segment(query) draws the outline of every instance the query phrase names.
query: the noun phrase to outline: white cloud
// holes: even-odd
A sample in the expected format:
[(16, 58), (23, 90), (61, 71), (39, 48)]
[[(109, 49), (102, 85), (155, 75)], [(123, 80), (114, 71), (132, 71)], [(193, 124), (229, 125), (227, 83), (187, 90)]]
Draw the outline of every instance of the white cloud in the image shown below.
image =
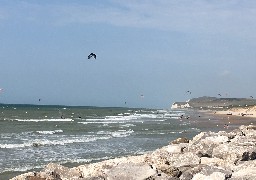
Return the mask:
[(150, 28), (186, 32), (211, 33), (215, 33), (246, 34), (250, 33), (254, 35), (256, 27), (256, 4), (254, 1), (247, 1), (241, 6), (240, 1), (236, 0), (232, 1), (217, 1), (195, 0), (183, 0), (171, 1), (167, 0), (149, 1), (116, 1), (112, 1), (112, 6), (96, 5), (98, 6), (84, 5), (59, 5), (57, 12), (63, 24), (64, 23), (87, 23), (91, 22), (102, 23), (108, 23), (119, 26)]
[(256, 1), (252, 0), (244, 1), (239, 0), (225, 1), (191, 0), (143, 0), (139, 1), (131, 0), (112, 0), (99, 3), (95, 3), (91, 4), (83, 2), (79, 4), (72, 2), (64, 3), (60, 1), (57, 3), (52, 3), (30, 4), (26, 1), (19, 3), (16, 2), (15, 6), (18, 11), (17, 17), (22, 16), (29, 16), (28, 20), (32, 17), (37, 18), (38, 22), (43, 21), (43, 22), (48, 21), (58, 24), (81, 23), (105, 23), (117, 26), (148, 28), (183, 32), (187, 32), (209, 34), (221, 33), (233, 35), (238, 35), (255, 36), (256, 24)]

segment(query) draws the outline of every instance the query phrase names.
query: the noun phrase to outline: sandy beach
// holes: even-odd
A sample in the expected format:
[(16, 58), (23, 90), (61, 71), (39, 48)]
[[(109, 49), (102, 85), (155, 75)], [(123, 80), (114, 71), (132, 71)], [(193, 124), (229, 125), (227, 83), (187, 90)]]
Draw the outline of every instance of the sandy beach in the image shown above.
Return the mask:
[(252, 117), (256, 118), (256, 106), (250, 106), (248, 107), (237, 107), (221, 111), (216, 111), (217, 114), (223, 114), (228, 115), (241, 116)]

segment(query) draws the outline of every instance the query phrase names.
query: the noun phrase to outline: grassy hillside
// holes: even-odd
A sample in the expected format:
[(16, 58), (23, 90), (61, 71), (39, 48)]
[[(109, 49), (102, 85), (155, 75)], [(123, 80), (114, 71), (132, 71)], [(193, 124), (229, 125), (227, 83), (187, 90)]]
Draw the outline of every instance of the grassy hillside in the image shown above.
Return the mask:
[(205, 97), (200, 97), (191, 99), (189, 102), (190, 106), (191, 106), (194, 108), (209, 108), (226, 107), (242, 107), (256, 105), (256, 99), (242, 98), (223, 98), (211, 97), (203, 96)]

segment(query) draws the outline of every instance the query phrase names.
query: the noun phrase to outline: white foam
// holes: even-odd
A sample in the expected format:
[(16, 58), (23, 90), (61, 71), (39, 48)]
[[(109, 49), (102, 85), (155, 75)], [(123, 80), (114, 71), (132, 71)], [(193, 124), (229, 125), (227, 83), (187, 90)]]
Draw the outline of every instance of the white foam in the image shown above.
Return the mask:
[(102, 135), (109, 135), (113, 137), (126, 137), (130, 135), (134, 132), (134, 131), (130, 129), (128, 130), (120, 130), (112, 132), (110, 131), (98, 131), (97, 134)]
[(131, 124), (123, 124), (125, 125), (120, 125), (120, 127), (130, 127), (135, 126), (137, 125)]
[(36, 131), (37, 133), (42, 134), (51, 134), (60, 133), (64, 131), (60, 129), (61, 130), (47, 131)]
[(169, 117), (172, 119), (180, 119), (180, 117)]
[(0, 173), (7, 172), (14, 172), (12, 171), (17, 172), (23, 172), (33, 169), (40, 169), (44, 167), (46, 165), (40, 165), (34, 166), (36, 165), (30, 165), (32, 166), (28, 165), (27, 166), (21, 165), (23, 166), (16, 167), (4, 168), (2, 172), (0, 172)]
[(99, 140), (112, 138), (110, 136), (104, 137), (92, 137), (84, 136), (86, 137), (74, 138), (63, 138), (59, 140), (52, 140), (42, 139), (38, 139), (24, 143), (20, 144), (0, 144), (0, 148), (5, 148), (9, 149), (18, 148), (31, 147), (36, 146), (41, 147), (39, 146), (62, 145), (76, 143), (81, 143), (94, 141)]
[(65, 119), (60, 119), (62, 118), (58, 119), (14, 119), (15, 121), (26, 122), (46, 122), (44, 121), (53, 122), (65, 122), (74, 121), (74, 120), (69, 118)]
[(115, 137), (126, 137), (133, 133), (135, 131), (131, 130), (127, 130), (129, 131), (123, 130), (117, 130), (119, 131), (112, 132), (112, 136)]
[(113, 157), (106, 156), (104, 157), (99, 158), (87, 159), (81, 159), (83, 158), (77, 159), (71, 159), (66, 162), (78, 163), (83, 163), (84, 162), (88, 163), (94, 161), (98, 161), (107, 160)]

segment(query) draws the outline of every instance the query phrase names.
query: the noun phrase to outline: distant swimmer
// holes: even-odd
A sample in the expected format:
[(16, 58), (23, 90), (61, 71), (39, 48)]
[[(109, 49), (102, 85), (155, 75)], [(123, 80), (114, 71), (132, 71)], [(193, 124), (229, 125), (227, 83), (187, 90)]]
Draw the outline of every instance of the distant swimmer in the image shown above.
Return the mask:
[(92, 53), (90, 53), (88, 57), (88, 59), (91, 59), (93, 57), (95, 60), (96, 58), (96, 54)]

